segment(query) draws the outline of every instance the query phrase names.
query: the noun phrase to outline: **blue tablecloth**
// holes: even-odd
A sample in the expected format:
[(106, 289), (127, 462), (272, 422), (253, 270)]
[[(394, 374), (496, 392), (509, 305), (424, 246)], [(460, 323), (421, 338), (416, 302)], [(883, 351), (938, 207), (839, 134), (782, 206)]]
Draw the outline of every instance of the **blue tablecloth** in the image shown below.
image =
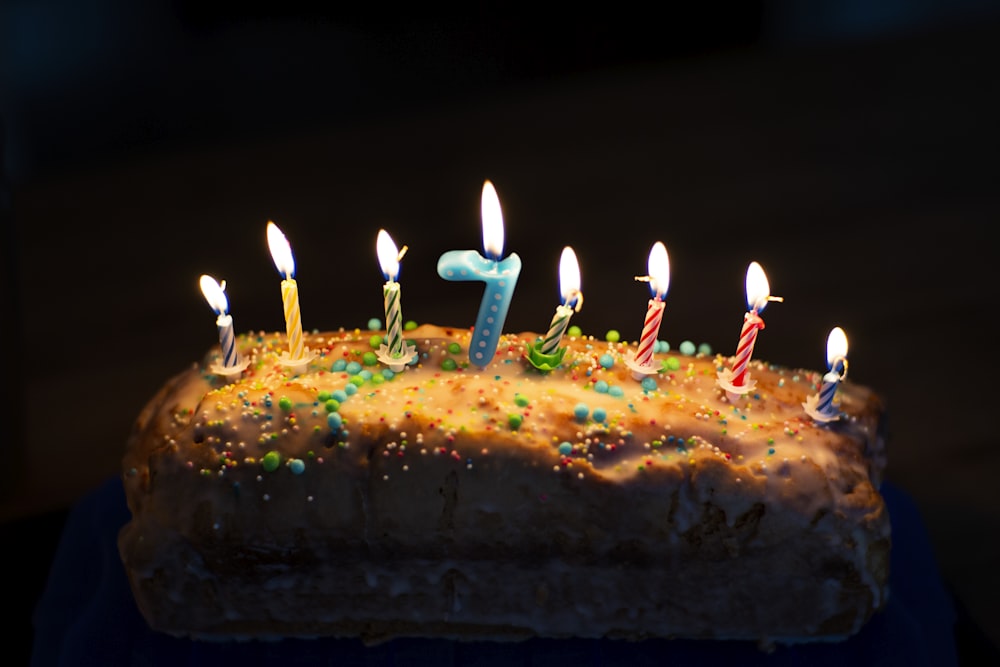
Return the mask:
[(34, 613), (35, 639), (31, 667), (94, 665), (113, 667), (128, 665), (183, 667), (237, 664), (246, 667), (277, 665), (284, 667), (323, 665), (474, 665), (484, 667), (496, 665), (657, 666), (715, 665), (785, 667), (861, 666), (946, 667), (958, 664), (954, 633), (957, 612), (941, 579), (919, 511), (907, 495), (887, 483), (882, 490), (889, 508), (893, 532), (889, 603), (857, 635), (844, 642), (781, 646), (766, 654), (750, 642), (667, 640), (632, 642), (605, 640), (531, 640), (514, 643), (403, 639), (370, 648), (350, 639), (212, 642), (176, 638), (150, 630), (134, 603), (117, 550), (115, 537), (129, 516), (120, 480), (112, 479), (83, 499), (70, 511), (45, 589)]

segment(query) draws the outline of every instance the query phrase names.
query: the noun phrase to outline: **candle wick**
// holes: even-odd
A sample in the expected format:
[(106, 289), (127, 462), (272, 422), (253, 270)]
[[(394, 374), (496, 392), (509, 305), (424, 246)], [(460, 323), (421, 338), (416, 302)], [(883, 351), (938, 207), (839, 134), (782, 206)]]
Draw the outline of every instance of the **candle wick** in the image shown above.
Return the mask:
[(635, 280), (637, 281), (646, 282), (650, 282), (652, 281), (652, 277), (648, 275), (644, 276), (635, 276)]
[(575, 312), (580, 312), (582, 307), (583, 299), (583, 295), (582, 291), (578, 290), (574, 290), (569, 294), (570, 298), (566, 301), (568, 302), (576, 300), (572, 307)]
[(766, 300), (769, 301), (782, 302), (784, 301), (783, 297), (778, 297), (769, 295)]
[(227, 280), (223, 279), (220, 284), (220, 289), (221, 291), (225, 291), (226, 287), (226, 281)]
[(399, 262), (402, 260), (408, 249), (408, 246), (404, 245), (403, 245), (401, 249), (399, 251), (396, 258), (396, 261)]
[(843, 381), (847, 377), (848, 367), (848, 361), (846, 357), (842, 356), (839, 356), (834, 359), (832, 367), (833, 369), (837, 368), (838, 364), (842, 366), (842, 368), (839, 374), (839, 381)]

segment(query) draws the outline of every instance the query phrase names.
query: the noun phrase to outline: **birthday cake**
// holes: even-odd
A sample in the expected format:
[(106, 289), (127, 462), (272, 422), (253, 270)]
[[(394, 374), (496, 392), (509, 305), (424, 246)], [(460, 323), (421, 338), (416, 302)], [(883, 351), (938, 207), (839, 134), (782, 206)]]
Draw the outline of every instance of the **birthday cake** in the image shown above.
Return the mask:
[(884, 406), (876, 392), (845, 379), (836, 387), (835, 420), (814, 420), (802, 405), (821, 390), (822, 374), (750, 360), (753, 391), (731, 397), (717, 379), (733, 359), (705, 350), (654, 348), (655, 369), (639, 380), (629, 366), (638, 344), (567, 332), (556, 356), (538, 356), (540, 335), (503, 333), (486, 367), (469, 364), (470, 329), (424, 325), (404, 330), (404, 365), (383, 363), (387, 331), (347, 330), (302, 335), (306, 362), (290, 366), (286, 334), (254, 333), (235, 335), (236, 371), (227, 369), (220, 346), (165, 384), (142, 411), (127, 444), (122, 475), (131, 518), (119, 535), (119, 550), (139, 609), (154, 630), (199, 638), (360, 637), (370, 643), (406, 636), (504, 640), (534, 637), (745, 639), (759, 641), (841, 640), (857, 632), (886, 602), (890, 545), (889, 519), (879, 488), (886, 460)]

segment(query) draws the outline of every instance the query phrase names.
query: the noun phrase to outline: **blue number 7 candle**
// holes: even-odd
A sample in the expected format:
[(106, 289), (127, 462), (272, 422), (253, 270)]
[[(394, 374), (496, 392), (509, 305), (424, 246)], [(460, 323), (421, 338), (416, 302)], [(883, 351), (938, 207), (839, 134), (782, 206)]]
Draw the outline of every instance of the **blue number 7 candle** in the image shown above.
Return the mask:
[(448, 281), (481, 281), (486, 284), (469, 347), (469, 358), (471, 363), (484, 369), (494, 357), (503, 326), (521, 268), (521, 261), (516, 252), (502, 259), (504, 232), (502, 214), (498, 197), (493, 185), (488, 179), (484, 184), (481, 203), (485, 257), (474, 250), (450, 251), (443, 254), (438, 261), (437, 269), (440, 276)]

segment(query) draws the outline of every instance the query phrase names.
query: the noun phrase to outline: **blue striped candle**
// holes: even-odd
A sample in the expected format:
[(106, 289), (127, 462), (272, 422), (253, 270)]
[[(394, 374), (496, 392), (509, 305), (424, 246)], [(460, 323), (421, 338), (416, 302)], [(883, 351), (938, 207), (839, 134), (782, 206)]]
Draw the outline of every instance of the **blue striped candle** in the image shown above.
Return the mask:
[(830, 370), (823, 377), (823, 381), (818, 393), (808, 397), (802, 405), (806, 413), (814, 420), (821, 423), (825, 423), (835, 421), (841, 418), (841, 412), (833, 403), (836, 392), (840, 382), (846, 377), (848, 365), (847, 356), (848, 345), (846, 335), (840, 327), (836, 327), (828, 334), (827, 349), (827, 365)]
[(204, 296), (218, 317), (216, 323), (218, 328), (220, 344), (224, 368), (235, 368), (239, 363), (238, 354), (236, 349), (233, 322), (233, 318), (228, 313), (228, 300), (224, 292), (225, 282), (220, 285), (209, 275), (202, 275), (200, 279), (200, 286)]
[(820, 413), (834, 413), (833, 400), (840, 381), (846, 376), (847, 368), (847, 361), (846, 357), (848, 346), (845, 332), (840, 327), (836, 327), (828, 334), (827, 349), (827, 361), (830, 371), (824, 375), (816, 409)]

